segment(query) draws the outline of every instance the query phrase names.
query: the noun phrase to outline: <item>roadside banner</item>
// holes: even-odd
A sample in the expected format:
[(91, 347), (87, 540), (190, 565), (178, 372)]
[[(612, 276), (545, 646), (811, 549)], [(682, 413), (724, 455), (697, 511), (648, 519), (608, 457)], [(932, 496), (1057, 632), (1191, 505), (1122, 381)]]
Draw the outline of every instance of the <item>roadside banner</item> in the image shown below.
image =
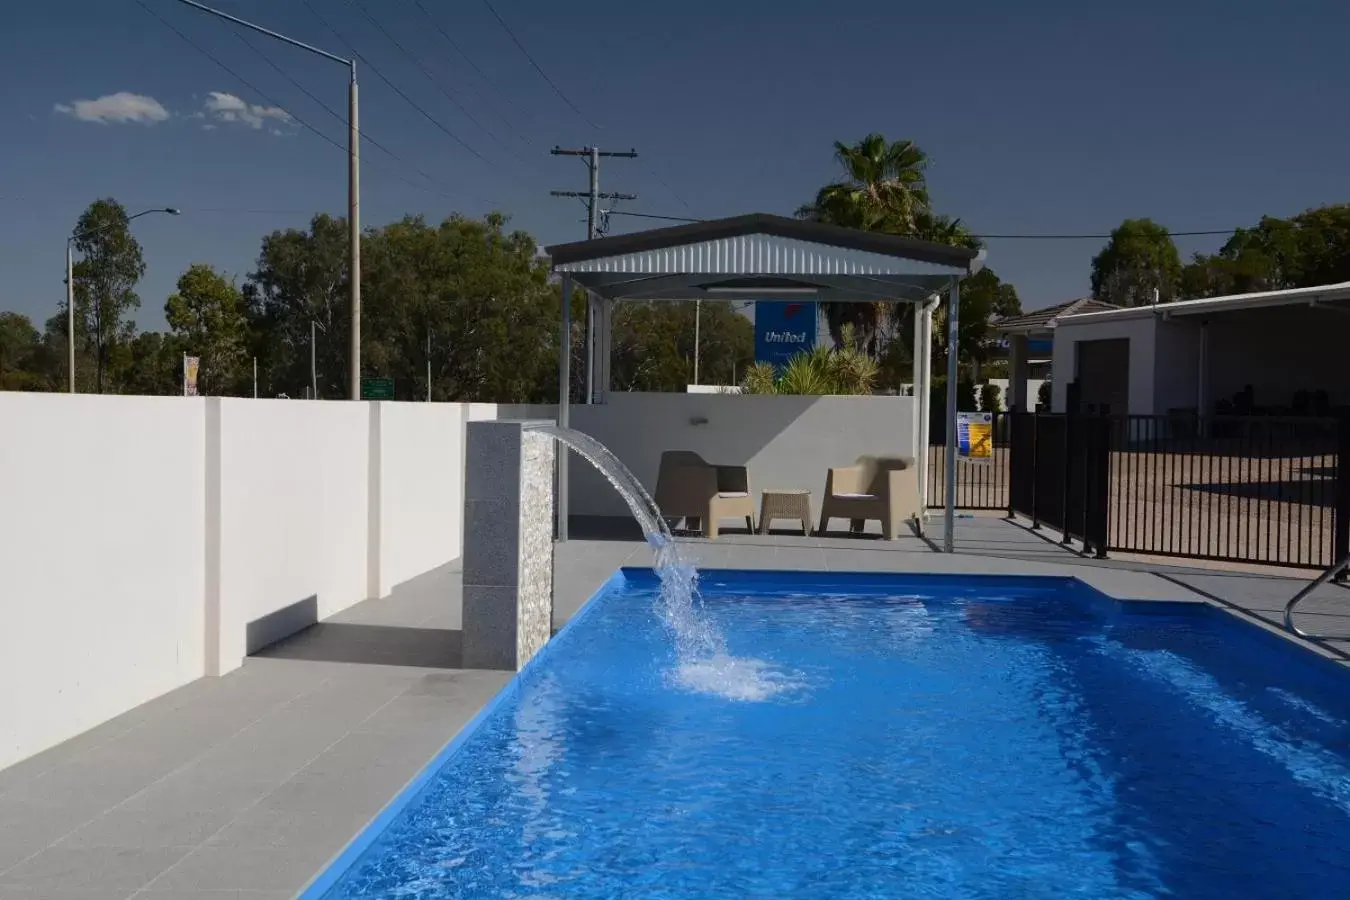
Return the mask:
[(199, 357), (185, 355), (183, 359), (184, 391), (184, 396), (198, 396), (198, 376), (200, 361)]
[(993, 417), (991, 412), (958, 412), (957, 419), (958, 459), (979, 463), (989, 463), (992, 459), (992, 443)]

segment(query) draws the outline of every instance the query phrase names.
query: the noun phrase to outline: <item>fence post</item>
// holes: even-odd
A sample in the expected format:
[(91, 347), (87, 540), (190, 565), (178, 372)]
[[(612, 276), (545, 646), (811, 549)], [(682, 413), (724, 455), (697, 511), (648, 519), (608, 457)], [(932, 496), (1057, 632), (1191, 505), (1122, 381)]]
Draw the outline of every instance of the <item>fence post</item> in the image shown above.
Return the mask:
[(1015, 412), (1005, 413), (1007, 426), (1006, 433), (1006, 444), (1008, 452), (1007, 485), (1007, 504), (1006, 519), (1014, 519), (1014, 496), (1017, 477), (1015, 458), (1015, 451), (1017, 447), (1017, 428), (1018, 418)]
[(1072, 473), (1075, 447), (1074, 435), (1077, 430), (1077, 415), (1070, 411), (1065, 413), (1064, 426), (1063, 476), (1061, 480), (1061, 520), (1062, 534), (1061, 545), (1070, 545), (1072, 541), (1070, 534)]
[(1039, 433), (1040, 427), (1041, 415), (1038, 410), (1032, 414), (1031, 459), (1031, 506), (1032, 530), (1040, 530), (1039, 489), (1038, 491), (1040, 439)]
[(1089, 507), (1090, 516), (1085, 516), (1085, 532), (1093, 535), (1096, 559), (1107, 559), (1109, 535), (1111, 448), (1111, 420), (1104, 411), (1094, 424), (1093, 433), (1096, 444), (1088, 461), (1093, 476), (1090, 491), (1091, 503)]
[[(1336, 464), (1334, 511), (1334, 532), (1333, 565), (1346, 557), (1350, 552), (1350, 416), (1344, 415), (1339, 418)], [(1346, 581), (1347, 570), (1343, 570), (1335, 576), (1337, 581)]]

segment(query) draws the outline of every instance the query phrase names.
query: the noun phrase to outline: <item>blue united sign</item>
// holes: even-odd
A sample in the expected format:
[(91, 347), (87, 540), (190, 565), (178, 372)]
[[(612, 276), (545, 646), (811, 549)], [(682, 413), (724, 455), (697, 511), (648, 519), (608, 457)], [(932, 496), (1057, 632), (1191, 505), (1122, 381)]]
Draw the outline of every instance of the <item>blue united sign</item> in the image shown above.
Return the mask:
[(755, 301), (755, 358), (757, 362), (767, 362), (782, 367), (795, 353), (815, 348), (817, 329), (817, 304), (813, 302), (775, 301)]

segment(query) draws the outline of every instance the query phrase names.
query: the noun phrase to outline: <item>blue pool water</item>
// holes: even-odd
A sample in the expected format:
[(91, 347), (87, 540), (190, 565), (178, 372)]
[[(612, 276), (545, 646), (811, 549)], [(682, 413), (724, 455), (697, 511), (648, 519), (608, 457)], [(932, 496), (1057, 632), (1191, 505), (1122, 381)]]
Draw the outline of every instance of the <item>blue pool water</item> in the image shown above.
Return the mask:
[(331, 898), (938, 898), (1350, 897), (1350, 708), (1345, 677), (1324, 660), (1212, 608), (1178, 604), (1116, 604), (1069, 580), (832, 576), (829, 584), (744, 573), (704, 580), (705, 607), (725, 633), (730, 653), (762, 664), (755, 699), (734, 699), (682, 688), (670, 642), (653, 610), (655, 581), (634, 571), (590, 606), (369, 839), (360, 841), (311, 894)]

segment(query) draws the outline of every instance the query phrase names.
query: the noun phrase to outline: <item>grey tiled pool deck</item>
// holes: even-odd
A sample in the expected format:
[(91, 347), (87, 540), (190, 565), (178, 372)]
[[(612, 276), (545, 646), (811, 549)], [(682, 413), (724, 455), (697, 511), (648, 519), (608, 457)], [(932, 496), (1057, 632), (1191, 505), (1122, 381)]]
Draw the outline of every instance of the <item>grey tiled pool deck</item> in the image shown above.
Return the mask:
[[(362, 603), (261, 653), (228, 677), (198, 680), (0, 773), (0, 900), (149, 900), (153, 898), (275, 900), (294, 897), (507, 682), (509, 674), (460, 670), (459, 665), (459, 573), (453, 565), (401, 586), (389, 597)], [(836, 537), (723, 535), (717, 542), (695, 542), (701, 564), (707, 568), (1075, 574), (1114, 597), (1215, 602), (1243, 615), (1278, 624), (1283, 603), (1307, 580), (1307, 572), (1242, 572), (1187, 564), (1085, 559), (1027, 528), (992, 517), (959, 519), (957, 555), (936, 554), (941, 534), (885, 542)], [(578, 522), (572, 541), (557, 548), (555, 627), (566, 621), (622, 564), (647, 565), (647, 550), (620, 526)], [(1321, 652), (1350, 660), (1350, 591), (1332, 584), (1309, 599), (1300, 620), (1305, 627), (1344, 638), (1321, 642)]]

